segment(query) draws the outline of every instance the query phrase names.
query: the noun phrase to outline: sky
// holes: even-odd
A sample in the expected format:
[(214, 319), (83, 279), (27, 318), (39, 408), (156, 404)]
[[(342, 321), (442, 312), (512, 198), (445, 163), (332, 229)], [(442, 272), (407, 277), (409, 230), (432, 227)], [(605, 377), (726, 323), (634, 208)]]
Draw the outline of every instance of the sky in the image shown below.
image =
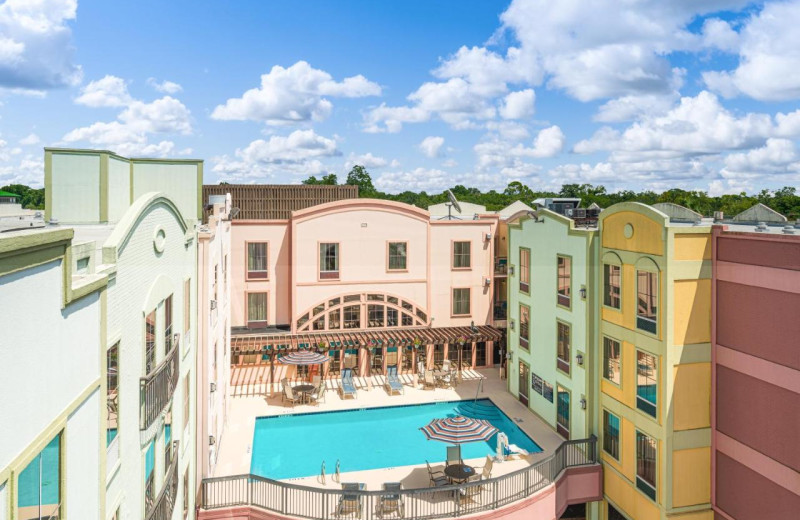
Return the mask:
[(366, 166), (377, 188), (392, 193), (408, 190), (438, 192), (457, 184), (501, 191), (510, 181), (520, 181), (535, 190), (557, 189), (564, 183), (604, 184), (610, 191), (671, 188), (700, 189), (716, 195), (800, 185), (800, 0), (756, 2), (733, 0), (413, 0), (390, 2), (361, 0), (303, 1), (6, 0), (0, 3), (0, 183), (43, 184), (43, 147), (99, 148), (130, 157), (203, 158), (206, 183), (297, 183), (309, 176), (336, 173), (342, 182), (354, 163)]

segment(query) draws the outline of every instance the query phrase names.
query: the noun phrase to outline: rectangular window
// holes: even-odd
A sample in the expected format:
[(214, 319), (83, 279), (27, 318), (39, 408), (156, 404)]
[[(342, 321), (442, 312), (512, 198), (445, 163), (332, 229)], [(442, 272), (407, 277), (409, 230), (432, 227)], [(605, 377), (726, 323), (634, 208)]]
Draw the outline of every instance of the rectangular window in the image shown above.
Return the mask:
[(107, 350), (107, 434), (106, 438), (108, 446), (116, 437), (118, 433), (119, 413), (119, 342)]
[(637, 408), (642, 411), (654, 417), (657, 417), (657, 400), (658, 364), (656, 356), (641, 351), (637, 351)]
[(268, 243), (247, 243), (247, 279), (268, 279)]
[(653, 500), (656, 501), (657, 449), (656, 440), (638, 431), (636, 433), (636, 482), (637, 488)]
[(653, 334), (657, 334), (657, 295), (658, 277), (657, 273), (645, 271), (637, 271), (637, 328)]
[(183, 518), (187, 519), (189, 515), (189, 504), (190, 491), (189, 470), (188, 466), (183, 476)]
[(610, 338), (606, 337), (604, 338), (603, 357), (603, 377), (608, 380), (618, 385), (621, 383), (620, 350), (620, 343)]
[(368, 327), (373, 328), (379, 328), (384, 326), (384, 312), (385, 306), (381, 305), (370, 304), (368, 307)]
[(145, 467), (144, 480), (145, 502), (145, 513), (148, 513), (154, 504), (156, 496), (154, 472), (155, 462), (155, 439), (149, 443), (149, 444), (145, 454)]
[(156, 311), (154, 310), (146, 316), (145, 323), (145, 374), (149, 374), (156, 368)]
[(171, 294), (165, 301), (164, 306), (165, 319), (164, 338), (164, 351), (165, 355), (171, 351), (173, 340), (173, 298)]
[(183, 393), (183, 429), (185, 432), (189, 424), (190, 408), (190, 397), (191, 393), (190, 378), (190, 373), (187, 373), (184, 378)]
[(19, 474), (17, 490), (17, 501), (20, 520), (62, 518), (60, 504), (62, 500), (61, 489), (61, 444), (61, 434), (59, 433), (43, 448)]
[(476, 344), (475, 365), (477, 367), (485, 367), (487, 363), (486, 350), (487, 352), (487, 346), (485, 342), (479, 342)]
[(398, 327), (398, 310), (388, 307), (386, 309), (387, 320), (386, 327)]
[(321, 243), (319, 247), (320, 249), (320, 279), (339, 279), (339, 243)]
[(77, 270), (76, 268), (77, 274), (87, 274), (88, 270), (90, 258), (89, 257), (85, 257), (77, 260), (76, 264)]
[(621, 267), (617, 265), (604, 264), (604, 305), (616, 309), (621, 309)]
[(519, 253), (519, 274), (520, 292), (529, 293), (530, 289), (530, 250), (526, 248), (520, 248)]
[(184, 344), (188, 339), (189, 333), (191, 325), (191, 279), (187, 279), (184, 283)]
[(520, 324), (519, 339), (521, 348), (527, 351), (529, 350), (530, 332), (530, 308), (525, 305), (520, 305), (519, 313), (520, 317)]
[(434, 365), (437, 369), (442, 367), (444, 358), (444, 345), (438, 344), (434, 346), (433, 359)]
[(173, 456), (175, 455), (172, 451), (172, 446), (171, 423), (172, 413), (170, 409), (165, 416), (165, 420), (163, 428), (164, 448), (164, 471), (166, 472), (168, 469)]
[(344, 316), (343, 320), (345, 329), (356, 329), (360, 328), (360, 306), (356, 305), (354, 306), (348, 306), (343, 308)]
[(567, 374), (570, 374), (571, 358), (571, 338), (570, 325), (562, 322), (557, 322), (557, 368)]
[(468, 241), (457, 241), (453, 243), (453, 269), (469, 269), (471, 266), (471, 243)]
[(603, 447), (604, 451), (619, 461), (619, 456), (620, 422), (618, 417), (604, 409), (603, 414)]
[(452, 300), (453, 310), (452, 314), (455, 316), (470, 315), (470, 288), (454, 288), (452, 294)]
[(341, 311), (337, 309), (328, 313), (328, 329), (336, 330), (341, 328)]
[(388, 270), (398, 270), (403, 271), (407, 269), (407, 242), (390, 242), (388, 245)]
[(247, 293), (247, 309), (248, 327), (262, 327), (267, 325), (267, 293)]
[(414, 324), (414, 320), (412, 316), (408, 314), (404, 313), (402, 313), (402, 325), (405, 326), (411, 326)]
[(569, 257), (557, 256), (557, 269), (558, 273), (557, 286), (557, 303), (562, 306), (569, 307), (571, 302), (571, 260)]
[(557, 386), (556, 402), (557, 406), (557, 432), (565, 438), (569, 440), (570, 424), (570, 392), (558, 385)]

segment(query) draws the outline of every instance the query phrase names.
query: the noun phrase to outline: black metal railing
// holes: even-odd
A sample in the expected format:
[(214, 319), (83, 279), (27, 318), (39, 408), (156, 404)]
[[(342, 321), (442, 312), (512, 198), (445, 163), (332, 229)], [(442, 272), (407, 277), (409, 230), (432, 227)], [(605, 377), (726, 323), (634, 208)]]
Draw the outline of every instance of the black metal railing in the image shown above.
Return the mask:
[(494, 320), (507, 320), (507, 302), (495, 302), (494, 305)]
[(274, 480), (251, 474), (225, 477), (207, 478), (202, 481), (200, 507), (207, 510), (243, 506), (250, 506), (293, 517), (326, 520), (343, 517), (370, 520), (383, 517), (387, 505), (396, 511), (401, 505), (404, 519), (421, 520), (458, 517), (496, 509), (528, 497), (555, 482), (560, 473), (567, 468), (597, 463), (597, 438), (593, 436), (587, 439), (564, 441), (550, 457), (511, 473), (493, 478), (434, 488), (404, 489), (390, 492), (377, 490), (346, 491), (305, 486)]
[(494, 271), (495, 275), (507, 275), (508, 268), (507, 257), (496, 257), (494, 263)]
[(171, 349), (162, 361), (151, 373), (140, 379), (140, 429), (145, 430), (150, 426), (166, 407), (169, 403), (174, 393), (179, 377), (179, 341), (175, 341)]
[[(178, 457), (173, 455), (170, 465), (165, 477), (161, 490), (150, 507), (146, 509), (145, 520), (170, 520), (177, 500), (178, 484)], [(173, 441), (172, 448), (174, 454), (178, 453), (178, 441)]]

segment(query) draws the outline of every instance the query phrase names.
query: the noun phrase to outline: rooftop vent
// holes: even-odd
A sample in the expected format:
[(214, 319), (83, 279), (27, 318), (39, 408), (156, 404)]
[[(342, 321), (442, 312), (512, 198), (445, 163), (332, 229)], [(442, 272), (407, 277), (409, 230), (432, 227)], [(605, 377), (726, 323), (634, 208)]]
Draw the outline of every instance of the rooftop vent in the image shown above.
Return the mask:
[(786, 225), (783, 229), (783, 233), (792, 235), (796, 233), (795, 232), (794, 227), (793, 227), (790, 225)]
[(768, 229), (766, 222), (760, 221), (757, 225), (755, 229), (756, 232), (766, 232)]

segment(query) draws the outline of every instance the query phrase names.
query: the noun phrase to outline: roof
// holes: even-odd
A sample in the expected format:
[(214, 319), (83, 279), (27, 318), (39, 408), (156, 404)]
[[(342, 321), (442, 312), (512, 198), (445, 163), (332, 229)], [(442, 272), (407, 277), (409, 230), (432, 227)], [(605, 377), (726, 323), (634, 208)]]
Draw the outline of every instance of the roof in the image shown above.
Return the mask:
[(664, 213), (672, 220), (681, 221), (698, 222), (702, 220), (702, 215), (687, 208), (674, 203), (664, 202), (666, 203), (657, 203), (653, 205), (653, 207)]
[[(234, 220), (263, 220), (290, 219), (293, 212), (321, 204), (347, 199), (358, 198), (358, 186), (352, 185), (260, 185), (256, 184), (248, 185), (239, 184), (235, 185), (225, 184), (221, 185), (203, 185), (203, 203), (206, 204), (212, 195), (224, 195), (230, 192), (232, 199), (232, 207), (239, 208), (239, 212)], [(204, 214), (204, 221), (207, 221), (207, 214)]]
[(11, 197), (18, 198), (21, 197), (17, 194), (1, 190), (0, 191), (0, 197)]
[(761, 203), (759, 203), (733, 217), (733, 222), (756, 222), (779, 223), (787, 222), (787, 218), (776, 211)]
[(463, 201), (459, 201), (459, 206), (461, 207), (461, 211), (457, 211), (455, 207), (452, 207), (448, 213), (448, 206), (451, 204), (447, 202), (429, 206), (427, 209), (431, 216), (432, 217), (441, 217), (450, 214), (454, 216), (459, 216), (472, 218), (476, 214), (481, 214), (486, 213), (486, 207), (482, 205)]
[(506, 219), (517, 213), (521, 211), (533, 211), (533, 208), (521, 201), (517, 200), (504, 208), (498, 211), (497, 213), (501, 218)]

